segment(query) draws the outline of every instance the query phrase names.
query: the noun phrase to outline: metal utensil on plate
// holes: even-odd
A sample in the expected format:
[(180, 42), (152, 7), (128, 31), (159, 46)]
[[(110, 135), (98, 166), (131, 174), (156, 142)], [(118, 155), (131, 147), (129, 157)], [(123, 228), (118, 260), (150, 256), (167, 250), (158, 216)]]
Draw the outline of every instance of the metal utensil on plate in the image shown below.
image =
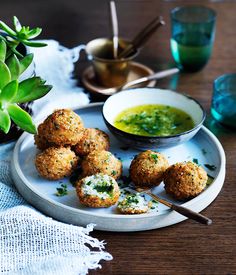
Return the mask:
[(130, 54), (131, 54), (134, 49), (137, 49), (141, 47), (145, 44), (158, 28), (166, 24), (161, 16), (159, 16), (155, 18), (139, 32), (131, 42), (131, 44), (121, 52), (118, 56), (119, 59), (126, 57)]
[(182, 215), (187, 217), (198, 222), (206, 225), (210, 225), (212, 224), (212, 220), (209, 218), (205, 216), (187, 208), (173, 203), (166, 200), (152, 193), (151, 189), (137, 188), (135, 190), (131, 188), (127, 188), (129, 189), (140, 193), (144, 193), (148, 195), (154, 199), (154, 200), (159, 202), (165, 205), (171, 209), (177, 212)]
[(116, 8), (115, 3), (114, 1), (110, 1), (110, 8), (111, 18), (112, 26), (113, 42), (113, 51), (114, 59), (117, 59), (118, 55), (118, 23)]
[(177, 68), (173, 68), (171, 69), (170, 69), (158, 72), (151, 75), (140, 78), (129, 82), (123, 85), (122, 86), (105, 89), (100, 91), (101, 94), (108, 95), (108, 96), (116, 93), (122, 90), (124, 90), (135, 85), (146, 82), (159, 79), (164, 78), (171, 75), (175, 74), (179, 72), (179, 69)]

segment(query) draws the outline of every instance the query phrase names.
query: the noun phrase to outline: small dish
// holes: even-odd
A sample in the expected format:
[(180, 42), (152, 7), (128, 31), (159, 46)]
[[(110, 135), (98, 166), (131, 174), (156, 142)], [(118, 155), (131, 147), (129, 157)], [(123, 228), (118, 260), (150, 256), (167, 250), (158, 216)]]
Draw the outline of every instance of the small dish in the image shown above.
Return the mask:
[[(95, 76), (94, 70), (92, 66), (88, 66), (90, 67), (86, 68), (82, 75), (81, 80), (85, 88), (89, 90), (90, 91), (92, 95), (99, 97), (102, 99), (106, 99), (108, 96), (102, 94), (101, 92), (103, 89), (107, 89), (107, 87), (104, 87), (97, 83)], [(130, 71), (128, 75), (127, 82), (129, 82), (140, 78), (146, 76), (153, 75), (154, 71), (148, 67), (140, 63), (134, 62), (130, 62)], [(156, 83), (156, 81), (150, 81), (150, 82), (137, 85), (136, 87), (154, 87)]]
[[(200, 130), (205, 118), (205, 112), (202, 106), (194, 99), (186, 95), (169, 90), (165, 90), (154, 88), (137, 88), (128, 90), (115, 94), (107, 99), (103, 107), (103, 118), (108, 128), (114, 135), (118, 139), (128, 146), (143, 150), (150, 149), (155, 149), (161, 147), (170, 147), (178, 145), (189, 140)], [(128, 133), (119, 129), (114, 126), (114, 121), (117, 115), (125, 109), (146, 104), (157, 104), (166, 105), (177, 108), (185, 112), (193, 119), (194, 127), (191, 129), (182, 133), (168, 136), (145, 136)]]

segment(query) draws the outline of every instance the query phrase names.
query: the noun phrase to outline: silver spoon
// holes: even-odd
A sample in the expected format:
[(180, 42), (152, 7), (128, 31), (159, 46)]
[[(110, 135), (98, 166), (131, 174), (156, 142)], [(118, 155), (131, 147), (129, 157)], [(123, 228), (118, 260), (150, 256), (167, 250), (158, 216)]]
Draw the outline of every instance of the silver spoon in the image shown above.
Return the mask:
[(105, 95), (111, 95), (116, 93), (122, 90), (124, 90), (135, 85), (146, 82), (159, 79), (164, 78), (171, 75), (175, 74), (179, 72), (179, 69), (177, 68), (172, 68), (174, 69), (170, 69), (158, 72), (151, 75), (140, 78), (129, 82), (121, 86), (117, 87), (110, 88), (101, 90), (100, 93), (104, 94)]
[(115, 3), (114, 1), (110, 1), (110, 5), (111, 19), (112, 25), (113, 41), (113, 53), (114, 59), (117, 59), (118, 55), (118, 22), (116, 8)]

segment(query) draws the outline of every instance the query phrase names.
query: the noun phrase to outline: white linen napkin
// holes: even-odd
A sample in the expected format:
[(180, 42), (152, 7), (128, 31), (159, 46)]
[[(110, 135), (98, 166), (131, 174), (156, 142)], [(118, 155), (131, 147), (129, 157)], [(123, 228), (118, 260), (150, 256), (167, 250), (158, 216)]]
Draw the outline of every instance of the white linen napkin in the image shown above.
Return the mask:
[(30, 51), (34, 54), (35, 70), (36, 75), (41, 77), (43, 79), (47, 80), (47, 84), (53, 85), (53, 89), (44, 97), (35, 101), (33, 105), (33, 111), (34, 117), (39, 117), (43, 115), (47, 115), (51, 113), (56, 109), (63, 108), (74, 108), (79, 106), (84, 105), (89, 103), (88, 95), (83, 92), (85, 90), (82, 88), (77, 86), (77, 80), (73, 78), (74, 64), (79, 58), (80, 51), (85, 45), (80, 45), (72, 49), (69, 49), (60, 45), (57, 41), (53, 40), (41, 40), (39, 41), (47, 43), (47, 47), (37, 48), (30, 48)]

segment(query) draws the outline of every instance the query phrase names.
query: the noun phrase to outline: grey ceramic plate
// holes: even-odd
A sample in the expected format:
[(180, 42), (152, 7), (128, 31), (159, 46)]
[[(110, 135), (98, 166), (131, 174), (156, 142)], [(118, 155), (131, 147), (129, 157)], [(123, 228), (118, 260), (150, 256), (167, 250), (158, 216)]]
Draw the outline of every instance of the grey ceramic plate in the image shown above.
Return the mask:
[[(25, 133), (21, 137), (16, 144), (12, 161), (12, 175), (18, 190), (25, 199), (34, 206), (46, 214), (56, 219), (70, 224), (81, 225), (86, 225), (89, 223), (95, 223), (98, 230), (113, 231), (137, 231), (148, 230), (168, 226), (182, 221), (187, 218), (171, 210), (160, 204), (150, 213), (138, 215), (121, 215), (116, 210), (116, 206), (104, 209), (93, 209), (82, 206), (76, 196), (75, 190), (67, 178), (62, 181), (49, 181), (42, 178), (38, 175), (34, 165), (34, 160), (36, 152), (32, 135)], [(213, 171), (209, 170), (205, 167), (206, 171), (215, 179), (207, 189), (196, 197), (182, 204), (182, 205), (195, 211), (199, 212), (205, 208), (216, 198), (222, 187), (225, 176), (225, 156), (223, 148), (215, 136), (203, 126), (195, 137), (189, 141), (181, 145), (167, 149), (160, 150), (168, 159), (171, 164), (176, 162), (197, 159), (200, 165), (209, 164), (217, 168)], [(90, 104), (91, 105), (75, 110), (82, 118), (86, 127), (96, 127), (108, 133), (111, 139), (111, 152), (122, 160), (124, 169), (124, 174), (128, 175), (128, 168), (132, 159), (139, 151), (125, 147), (114, 138), (108, 131), (103, 121), (102, 114), (102, 104)], [(62, 197), (55, 196), (56, 188), (60, 186), (62, 182), (68, 185), (69, 194)], [(155, 188), (154, 193), (173, 201), (172, 198), (166, 195), (162, 183), (159, 187)]]

